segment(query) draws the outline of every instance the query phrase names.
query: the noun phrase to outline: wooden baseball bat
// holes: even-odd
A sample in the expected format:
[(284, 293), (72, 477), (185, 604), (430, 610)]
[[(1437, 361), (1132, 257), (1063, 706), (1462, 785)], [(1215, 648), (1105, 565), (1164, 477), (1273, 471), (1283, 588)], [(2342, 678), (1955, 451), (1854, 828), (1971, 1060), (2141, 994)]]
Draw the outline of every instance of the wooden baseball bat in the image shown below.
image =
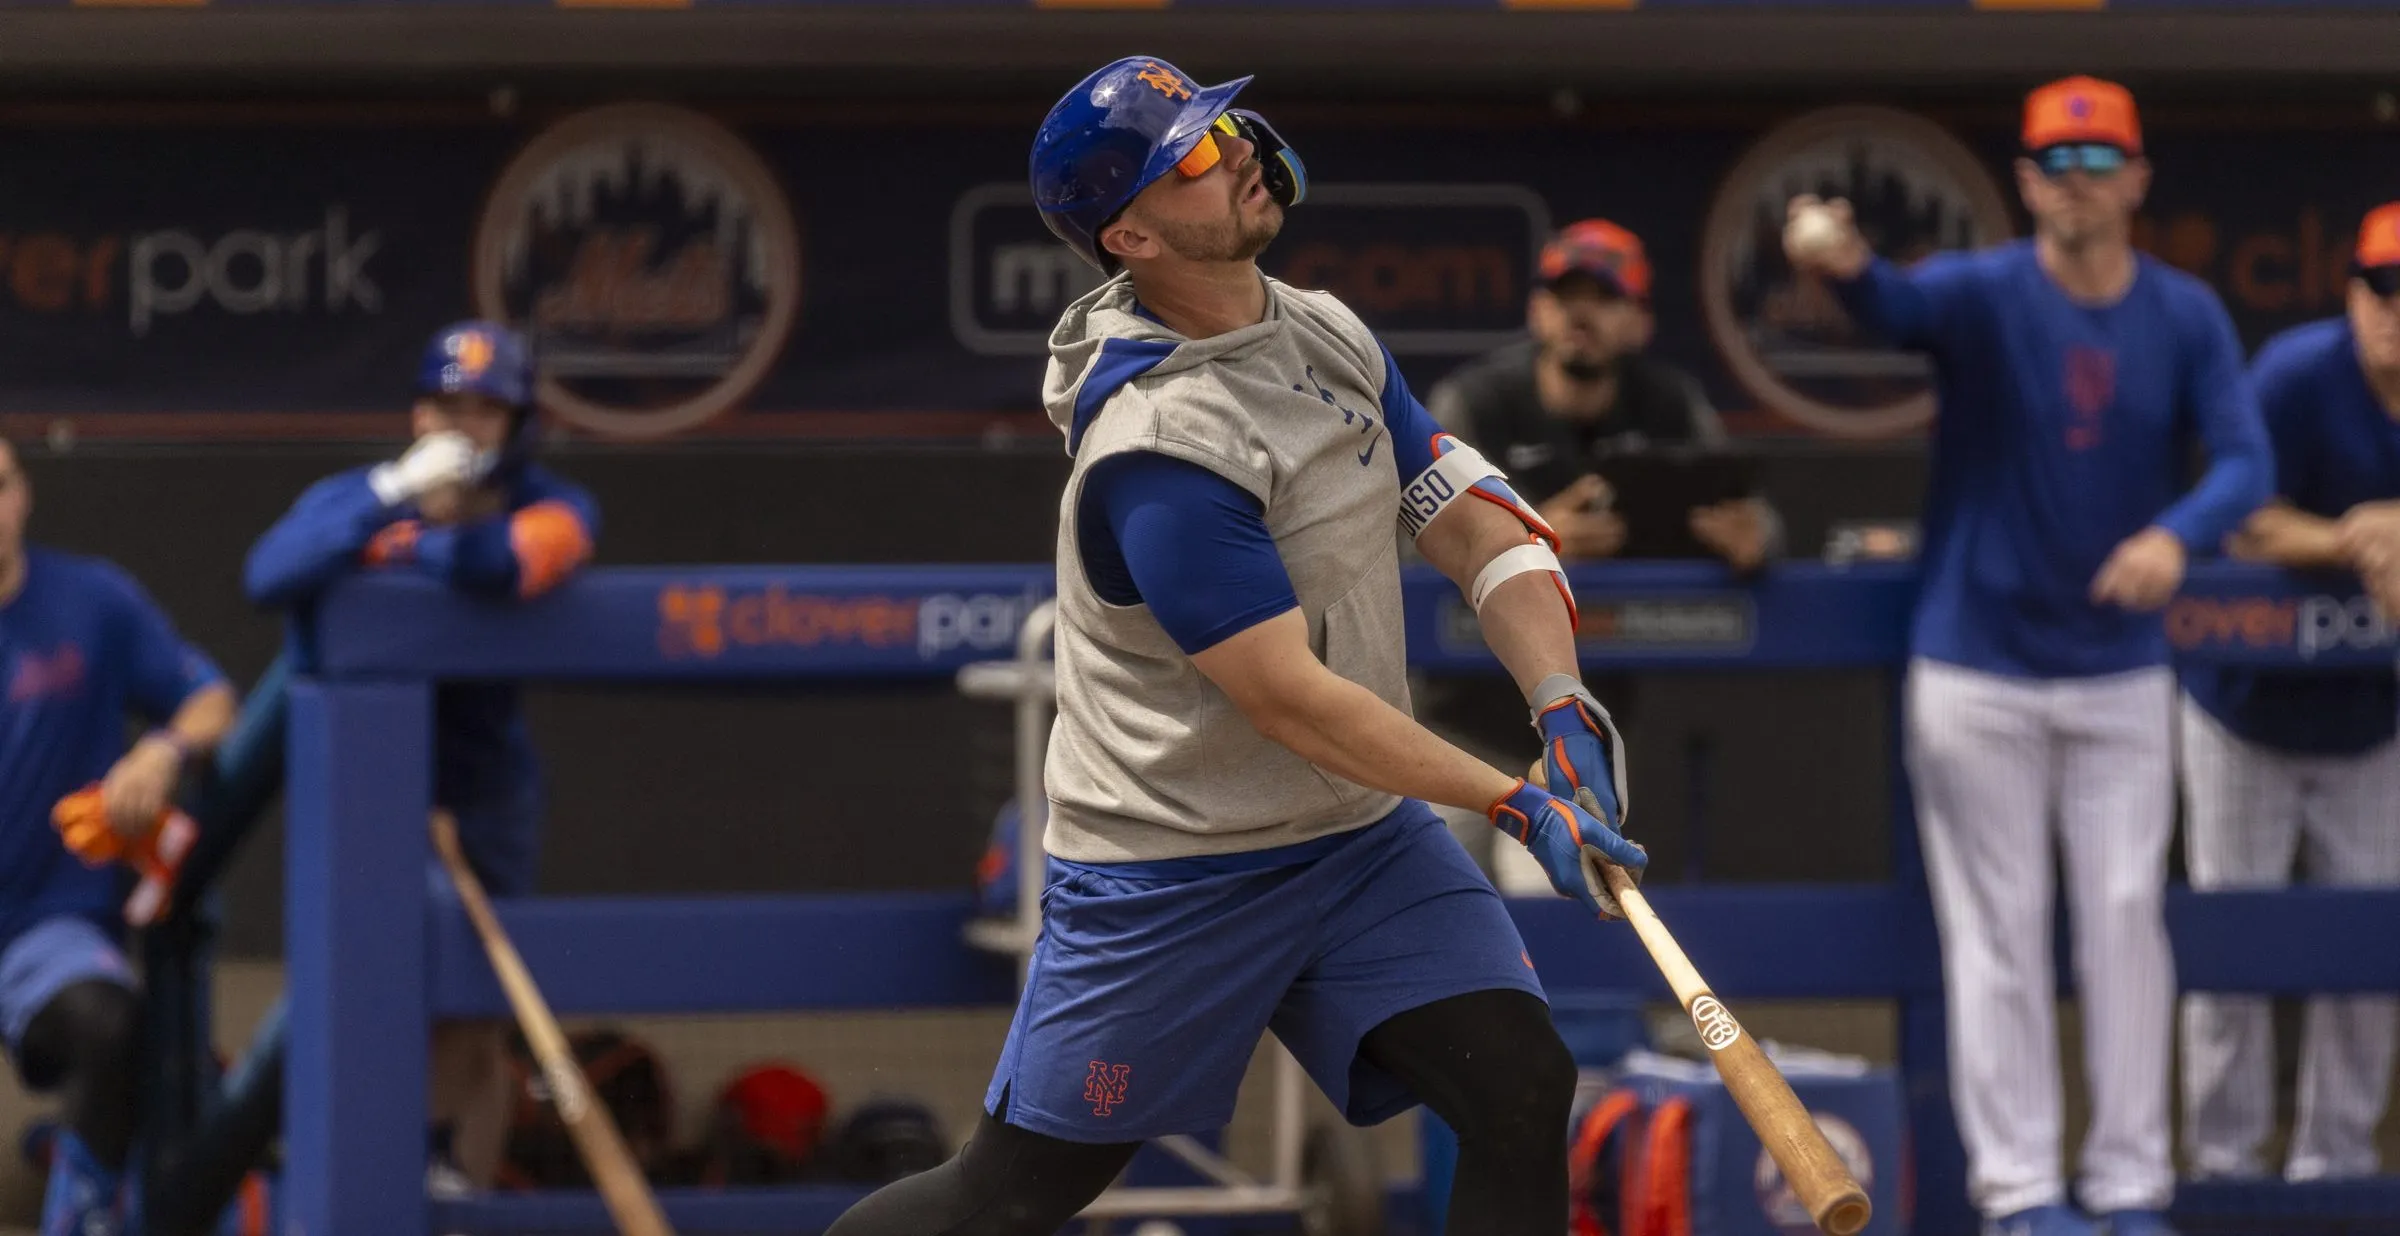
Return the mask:
[[(1697, 1030), (1727, 1089), (1821, 1232), (1834, 1236), (1853, 1236), (1865, 1228), (1872, 1214), (1870, 1201), (1777, 1068), (1716, 997), (1625, 869), (1599, 860), (1587, 851), (1583, 856), (1587, 870), (1596, 869)], [(1544, 762), (1536, 760), (1527, 780), (1546, 789)], [(1578, 801), (1596, 816), (1597, 801), (1588, 788), (1578, 792)]]
[(455, 819), (446, 811), (436, 809), (432, 818), (433, 840), (552, 1093), (554, 1105), (621, 1236), (675, 1236), (607, 1108), (597, 1100), (582, 1069), (548, 1005), (498, 919), (485, 892), (460, 849)]

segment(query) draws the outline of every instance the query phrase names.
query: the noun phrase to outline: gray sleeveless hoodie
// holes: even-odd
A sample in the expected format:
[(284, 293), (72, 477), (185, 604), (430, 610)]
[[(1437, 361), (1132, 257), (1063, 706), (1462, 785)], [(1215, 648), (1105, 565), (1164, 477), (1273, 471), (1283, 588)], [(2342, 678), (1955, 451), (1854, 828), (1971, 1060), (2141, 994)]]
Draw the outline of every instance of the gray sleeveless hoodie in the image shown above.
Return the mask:
[(1401, 484), (1380, 413), (1385, 358), (1369, 330), (1338, 299), (1268, 281), (1268, 314), (1261, 323), (1208, 339), (1191, 341), (1138, 312), (1131, 283), (1120, 274), (1070, 306), (1052, 335), (1043, 398), (1075, 461), (1062, 500), (1058, 538), (1057, 713), (1046, 768), (1049, 853), (1071, 861), (1105, 863), (1248, 852), (1364, 827), (1396, 808), (1399, 797), (1336, 778), (1259, 733), (1173, 642), (1145, 607), (1103, 602), (1087, 581), (1076, 535), (1079, 494), (1093, 464), (1124, 451), (1153, 451), (1204, 466), (1257, 496), (1306, 620), (1312, 649), (1330, 668), (1405, 711), (1409, 708), (1396, 533)]

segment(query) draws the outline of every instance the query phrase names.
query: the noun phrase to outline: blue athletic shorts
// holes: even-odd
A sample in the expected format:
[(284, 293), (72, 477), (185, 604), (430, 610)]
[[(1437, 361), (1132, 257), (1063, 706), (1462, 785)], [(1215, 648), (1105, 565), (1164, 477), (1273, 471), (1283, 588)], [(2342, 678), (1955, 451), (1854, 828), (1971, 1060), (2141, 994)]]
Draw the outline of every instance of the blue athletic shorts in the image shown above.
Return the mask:
[(106, 981), (133, 989), (136, 977), (117, 942), (87, 917), (60, 915), (39, 920), (0, 947), (0, 1029), (10, 1053), (23, 1067), (18, 1045), (34, 1017), (65, 988), (87, 980)]
[(1262, 1032), (1271, 1028), (1351, 1122), (1370, 1126), (1405, 1111), (1419, 1100), (1396, 1079), (1357, 1057), (1365, 1033), (1398, 1013), (1454, 996), (1496, 988), (1544, 995), (1517, 932), (1496, 891), (1429, 807), (1412, 799), (1378, 823), (1350, 833), (1271, 851), (1148, 864), (1077, 865), (1052, 860), (1044, 900), (1044, 926), (985, 1109), (1021, 1129), (1076, 1142), (1126, 1142), (1223, 1128)]

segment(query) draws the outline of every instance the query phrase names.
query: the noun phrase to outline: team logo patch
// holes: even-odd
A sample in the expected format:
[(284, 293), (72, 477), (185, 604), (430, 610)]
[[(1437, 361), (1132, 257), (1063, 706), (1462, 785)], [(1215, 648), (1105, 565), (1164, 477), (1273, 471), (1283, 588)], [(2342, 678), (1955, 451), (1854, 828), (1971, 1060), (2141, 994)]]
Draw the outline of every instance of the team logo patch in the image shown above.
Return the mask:
[(602, 107), (571, 116), (535, 137), (504, 169), (489, 198), (474, 240), (475, 310), (484, 317), (525, 324), (543, 361), (539, 402), (563, 420), (592, 432), (622, 438), (656, 438), (685, 431), (725, 414), (750, 393), (773, 366), (794, 324), (801, 287), (797, 232), (786, 197), (766, 163), (736, 135), (703, 115), (675, 107), (635, 104)]
[(1093, 1115), (1105, 1118), (1112, 1115), (1115, 1107), (1125, 1102), (1129, 1085), (1130, 1065), (1091, 1061), (1084, 1090), (1084, 1100), (1093, 1104)]
[(2115, 368), (2113, 351), (2084, 345), (2069, 345), (2064, 354), (2064, 385), (2072, 415), (2067, 431), (2067, 445), (2074, 450), (2089, 450), (2099, 445), (2102, 435), (2103, 414), (2113, 402)]
[(1136, 78), (1171, 99), (1180, 101), (1192, 97), (1192, 91), (1187, 83), (1175, 73), (1154, 62), (1145, 62), (1144, 68), (1136, 74)]
[(1842, 107), (1810, 113), (1768, 133), (1730, 172), (1716, 194), (1703, 234), (1700, 292), (1708, 333), (1731, 373), (1760, 405), (1799, 425), (1828, 435), (1871, 438), (1909, 432), (1929, 421), (1934, 408), (1931, 364), (1920, 354), (1896, 349), (1853, 324), (1824, 280), (1800, 277), (1786, 261), (1781, 243), (1790, 197), (1803, 193), (1849, 199), (1866, 238), (1879, 254), (1902, 265), (1939, 250), (1980, 247), (2009, 237), (2011, 222), (1998, 186), (1973, 153), (1939, 126), (1906, 112), (1870, 107)]
[(78, 645), (64, 642), (48, 654), (24, 650), (17, 654), (9, 677), (8, 698), (12, 704), (44, 697), (61, 697), (73, 694), (84, 682), (85, 660)]
[(481, 332), (468, 332), (457, 335), (450, 341), (449, 350), (455, 374), (444, 376), (462, 380), (478, 379), (489, 369), (495, 354), (494, 342), (490, 336)]

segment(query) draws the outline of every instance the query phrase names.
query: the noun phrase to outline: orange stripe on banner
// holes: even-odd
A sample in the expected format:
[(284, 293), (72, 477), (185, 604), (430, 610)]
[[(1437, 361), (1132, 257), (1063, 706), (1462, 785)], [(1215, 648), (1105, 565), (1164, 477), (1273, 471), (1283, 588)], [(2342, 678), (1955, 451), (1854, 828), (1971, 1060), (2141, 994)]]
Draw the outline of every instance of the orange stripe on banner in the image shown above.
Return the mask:
[(1034, 0), (1034, 7), (1044, 9), (1087, 10), (1155, 10), (1167, 8), (1172, 0)]
[(1638, 7), (1639, 0), (1502, 0), (1502, 6), (1508, 10), (1630, 10)]

